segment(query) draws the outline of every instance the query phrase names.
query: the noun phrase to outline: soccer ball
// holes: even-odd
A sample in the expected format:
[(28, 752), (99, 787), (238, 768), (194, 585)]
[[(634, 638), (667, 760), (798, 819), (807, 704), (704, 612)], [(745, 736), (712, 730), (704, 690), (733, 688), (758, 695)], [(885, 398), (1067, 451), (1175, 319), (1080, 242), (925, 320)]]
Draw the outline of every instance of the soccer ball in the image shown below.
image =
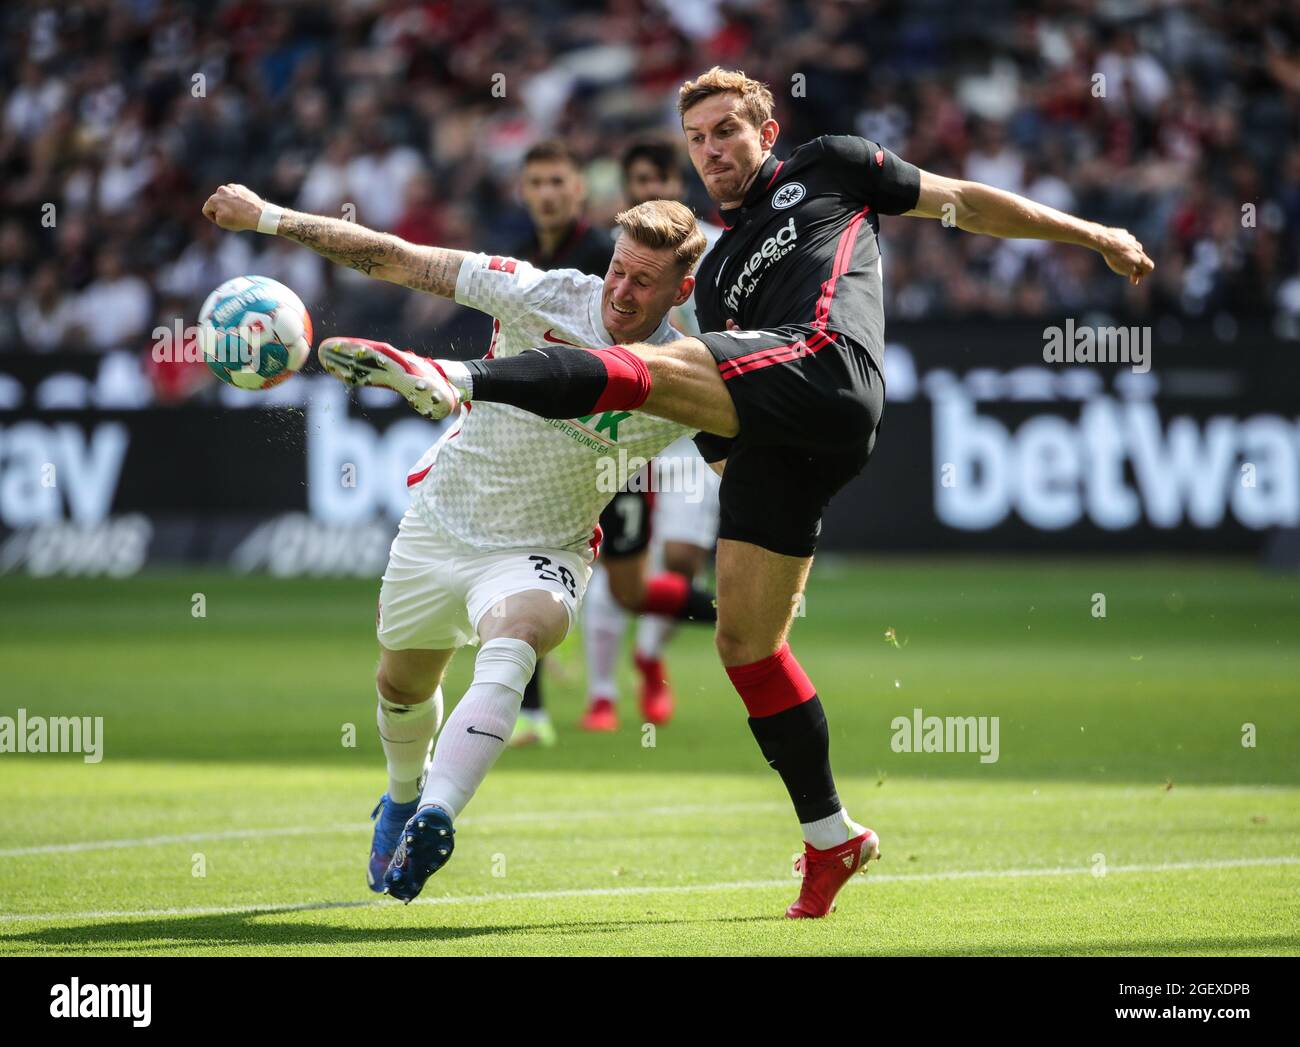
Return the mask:
[(310, 354), (313, 332), (311, 319), (302, 301), (292, 290), (275, 280), (259, 276), (244, 276), (227, 281), (210, 294), (201, 308), (198, 319), (198, 342), (207, 365), (220, 380), (236, 387), (251, 390), (263, 390), (282, 382), (302, 367)]

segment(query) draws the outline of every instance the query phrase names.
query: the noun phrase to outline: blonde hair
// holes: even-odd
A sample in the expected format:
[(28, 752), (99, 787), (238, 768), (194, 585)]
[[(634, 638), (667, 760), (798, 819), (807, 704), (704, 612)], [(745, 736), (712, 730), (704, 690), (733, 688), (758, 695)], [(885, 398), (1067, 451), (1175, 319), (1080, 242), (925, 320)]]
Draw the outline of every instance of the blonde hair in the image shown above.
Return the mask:
[(690, 209), (680, 202), (669, 200), (650, 200), (616, 214), (614, 221), (631, 239), (644, 246), (654, 249), (672, 248), (678, 263), (686, 274), (691, 271), (707, 247), (707, 240)]
[(715, 66), (695, 79), (683, 83), (679, 90), (678, 111), (682, 119), (690, 108), (709, 97), (722, 93), (735, 92), (740, 96), (740, 111), (747, 121), (757, 128), (774, 116), (774, 98), (769, 88), (761, 82), (748, 78), (741, 70), (726, 70)]

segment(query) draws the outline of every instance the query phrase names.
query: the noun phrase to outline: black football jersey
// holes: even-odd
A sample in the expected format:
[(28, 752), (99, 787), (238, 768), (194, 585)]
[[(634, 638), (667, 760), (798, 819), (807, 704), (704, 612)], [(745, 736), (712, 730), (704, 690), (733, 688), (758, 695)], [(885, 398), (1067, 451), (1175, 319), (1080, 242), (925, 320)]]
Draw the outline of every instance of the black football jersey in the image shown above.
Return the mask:
[(884, 328), (878, 214), (902, 214), (917, 206), (920, 170), (875, 143), (856, 136), (823, 136), (802, 145), (783, 162), (771, 156), (765, 161), (740, 207), (721, 211), (725, 231), (703, 260), (697, 275), (696, 302), (701, 331), (723, 331), (730, 319), (742, 330), (758, 330), (793, 324), (812, 325), (848, 336), (869, 351), (878, 367), (882, 367)]

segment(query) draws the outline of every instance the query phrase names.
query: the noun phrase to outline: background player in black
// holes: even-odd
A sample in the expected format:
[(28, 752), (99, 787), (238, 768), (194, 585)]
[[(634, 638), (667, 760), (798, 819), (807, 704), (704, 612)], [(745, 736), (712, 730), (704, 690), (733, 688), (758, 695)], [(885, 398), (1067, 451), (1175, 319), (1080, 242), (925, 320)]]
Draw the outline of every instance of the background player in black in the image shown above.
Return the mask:
[(791, 154), (789, 171), (770, 155), (779, 133), (770, 90), (740, 73), (714, 69), (683, 85), (678, 104), (692, 162), (730, 228), (706, 258), (697, 286), (697, 304), (714, 325), (724, 320), (728, 329), (670, 343), (559, 353), (525, 353), (505, 361), (445, 362), (447, 407), (467, 398), (506, 402), (548, 417), (573, 417), (601, 407), (646, 411), (721, 437), (700, 441), (723, 472), (717, 570), (719, 655), (749, 712), (751, 730), (770, 765), (780, 773), (798, 814), (805, 841), (802, 890), (788, 917), (824, 916), (849, 875), (879, 852), (875, 834), (851, 821), (839, 800), (830, 771), (828, 733), (820, 700), (785, 639), (808, 573), (822, 510), (832, 495), (867, 462), (883, 407), (881, 273), (874, 215), (891, 212), (938, 219), (972, 233), (1053, 240), (1097, 250), (1112, 271), (1136, 283), (1154, 269), (1141, 244), (1126, 230), (1100, 226), (990, 186), (922, 172), (877, 144), (860, 139), (817, 139)]
[(613, 252), (613, 241), (605, 231), (590, 224), (584, 216), (586, 185), (577, 159), (562, 141), (546, 140), (532, 146), (525, 154), (520, 177), (520, 194), (533, 226), (533, 234), (510, 254), (543, 269), (576, 269), (586, 274), (605, 277)]

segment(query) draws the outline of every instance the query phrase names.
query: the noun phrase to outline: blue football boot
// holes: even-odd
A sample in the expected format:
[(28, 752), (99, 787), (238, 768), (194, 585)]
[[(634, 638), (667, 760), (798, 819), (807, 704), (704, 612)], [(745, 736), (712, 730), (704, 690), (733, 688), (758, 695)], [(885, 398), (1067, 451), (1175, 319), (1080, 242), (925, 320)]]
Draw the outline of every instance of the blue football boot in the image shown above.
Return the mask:
[(380, 799), (371, 816), (375, 823), (367, 871), (367, 882), (370, 889), (377, 893), (383, 893), (385, 889), (383, 883), (384, 875), (396, 849), (405, 823), (415, 814), (418, 808), (419, 799), (402, 804), (394, 803), (386, 792)]
[(418, 810), (405, 825), (383, 879), (383, 892), (408, 904), (419, 894), (428, 878), (448, 862), (454, 847), (454, 830), (450, 816), (441, 807), (427, 806)]

